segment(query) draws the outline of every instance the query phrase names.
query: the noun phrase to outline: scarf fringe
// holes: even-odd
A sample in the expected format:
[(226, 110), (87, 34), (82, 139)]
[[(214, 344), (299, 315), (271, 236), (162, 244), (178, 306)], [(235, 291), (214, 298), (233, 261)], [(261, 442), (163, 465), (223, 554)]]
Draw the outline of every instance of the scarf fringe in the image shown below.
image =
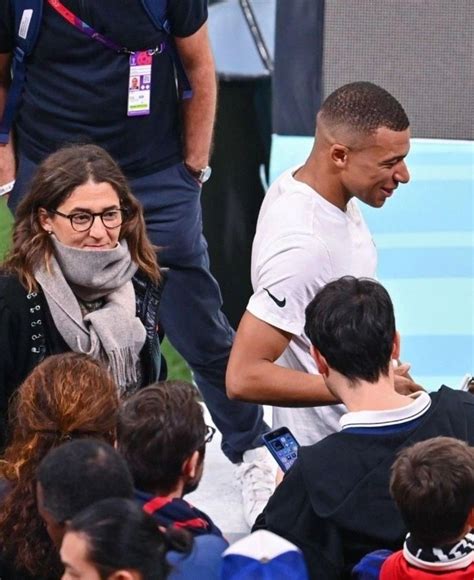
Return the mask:
[(138, 380), (137, 369), (138, 361), (138, 357), (131, 347), (126, 347), (119, 350), (110, 351), (107, 354), (109, 365), (109, 369), (116, 381), (120, 393), (124, 394), (128, 386), (136, 384)]

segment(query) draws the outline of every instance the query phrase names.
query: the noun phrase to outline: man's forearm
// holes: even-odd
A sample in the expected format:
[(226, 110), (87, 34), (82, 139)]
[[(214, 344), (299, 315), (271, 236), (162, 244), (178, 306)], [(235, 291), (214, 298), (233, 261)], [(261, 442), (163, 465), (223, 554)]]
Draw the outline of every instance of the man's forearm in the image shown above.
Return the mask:
[[(11, 134), (8, 144), (0, 144), (0, 186), (8, 184), (15, 180), (16, 170), (16, 166), (13, 142), (13, 138)], [(9, 188), (11, 190), (11, 184)]]
[[(0, 144), (0, 186), (15, 180), (15, 160), (12, 134), (10, 134), (9, 142), (6, 144)], [(0, 118), (2, 117), (8, 93), (8, 89), (10, 85), (10, 56), (2, 53), (0, 56)]]
[(193, 91), (193, 97), (182, 103), (184, 156), (185, 162), (195, 169), (200, 169), (209, 163), (216, 106), (216, 83), (214, 69), (213, 67), (201, 67), (188, 74)]
[(194, 169), (200, 169), (207, 165), (209, 161), (212, 139), (216, 108), (217, 88), (214, 63), (207, 36), (207, 29), (205, 25), (198, 33), (201, 37), (199, 44), (199, 58), (189, 58), (188, 52), (179, 49), (185, 39), (177, 39), (177, 46), (193, 91), (192, 99), (182, 101), (183, 136), (184, 158), (185, 162)]
[(339, 403), (326, 387), (323, 377), (284, 367), (269, 361), (261, 361), (246, 367), (245, 372), (240, 372), (229, 363), (226, 380), (228, 397), (256, 403), (292, 407), (325, 405)]

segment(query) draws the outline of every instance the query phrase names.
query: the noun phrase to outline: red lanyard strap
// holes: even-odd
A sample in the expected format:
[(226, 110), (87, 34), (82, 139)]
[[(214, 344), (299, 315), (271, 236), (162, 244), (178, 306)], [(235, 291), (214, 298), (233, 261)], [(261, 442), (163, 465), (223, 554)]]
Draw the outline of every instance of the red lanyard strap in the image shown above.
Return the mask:
[(60, 0), (47, 0), (50, 6), (63, 18), (77, 29), (92, 39), (117, 52), (131, 52), (122, 47), (93, 29), (92, 27), (83, 21), (60, 2)]

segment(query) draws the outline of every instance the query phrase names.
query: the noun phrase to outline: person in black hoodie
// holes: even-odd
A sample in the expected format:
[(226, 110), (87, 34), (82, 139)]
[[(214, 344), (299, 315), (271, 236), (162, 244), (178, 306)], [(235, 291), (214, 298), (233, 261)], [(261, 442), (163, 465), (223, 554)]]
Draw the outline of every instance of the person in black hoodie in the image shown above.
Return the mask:
[(314, 445), (300, 448), (298, 459), (278, 487), (253, 529), (268, 529), (288, 539), (302, 549), (312, 577), (321, 580), (348, 578), (354, 565), (367, 553), (382, 548), (401, 550), (407, 530), (389, 491), (390, 468), (399, 450), (416, 442), (438, 436), (453, 437), (474, 445), (474, 397), (469, 393), (452, 390), (445, 386), (433, 393), (420, 392), (407, 396), (399, 394), (394, 390), (394, 373), (391, 359), (399, 359), (400, 339), (396, 329), (392, 302), (386, 290), (374, 280), (344, 277), (328, 284), (318, 292), (307, 308), (305, 331), (312, 343), (312, 354), (329, 390), (346, 405), (348, 411), (340, 420), (341, 431), (331, 435)]
[(186, 501), (183, 496), (195, 490), (199, 484), (203, 470), (206, 443), (212, 439), (215, 429), (205, 425), (201, 404), (197, 401), (197, 391), (191, 384), (179, 381), (168, 381), (149, 386), (127, 399), (120, 410), (117, 429), (117, 447), (128, 463), (135, 485), (135, 498), (147, 513), (151, 514), (163, 528), (173, 526), (188, 530), (193, 536), (211, 534), (222, 537), (222, 533), (209, 517)]

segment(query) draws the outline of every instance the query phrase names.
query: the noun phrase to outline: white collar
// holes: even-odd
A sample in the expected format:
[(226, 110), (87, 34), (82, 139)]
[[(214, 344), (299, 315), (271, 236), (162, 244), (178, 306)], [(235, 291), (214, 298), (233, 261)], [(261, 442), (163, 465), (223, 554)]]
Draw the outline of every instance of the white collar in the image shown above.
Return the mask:
[(428, 393), (422, 391), (410, 395), (410, 398), (414, 399), (412, 403), (406, 406), (395, 409), (375, 411), (363, 411), (349, 412), (343, 415), (340, 419), (340, 423), (341, 429), (366, 427), (383, 427), (405, 423), (413, 420), (421, 416), (427, 411), (431, 404), (431, 399)]

